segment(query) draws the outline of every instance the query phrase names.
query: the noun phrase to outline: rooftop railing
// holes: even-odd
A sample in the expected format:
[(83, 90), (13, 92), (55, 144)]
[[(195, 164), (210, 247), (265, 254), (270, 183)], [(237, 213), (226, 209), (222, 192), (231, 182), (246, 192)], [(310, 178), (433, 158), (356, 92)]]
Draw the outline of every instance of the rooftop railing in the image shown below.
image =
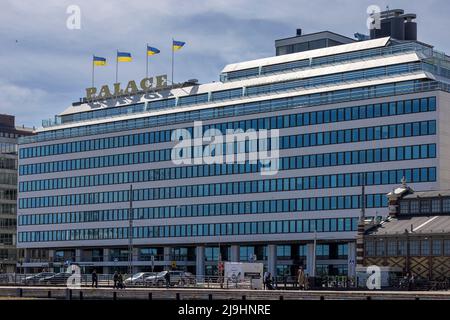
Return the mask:
[[(379, 56), (381, 57), (402, 54), (410, 52), (415, 52), (423, 54), (426, 57), (430, 57), (436, 54), (442, 54), (428, 47), (412, 42), (403, 44), (371, 49), (356, 51), (352, 52), (313, 58), (265, 66), (261, 66), (257, 75), (254, 71), (255, 68), (250, 68), (247, 76), (244, 70), (240, 70), (221, 74), (221, 81), (227, 82), (253, 78), (277, 74), (283, 74), (287, 72), (291, 72), (309, 68), (321, 67), (328, 65), (340, 64), (344, 62), (363, 60)], [(235, 72), (238, 76), (232, 77)]]

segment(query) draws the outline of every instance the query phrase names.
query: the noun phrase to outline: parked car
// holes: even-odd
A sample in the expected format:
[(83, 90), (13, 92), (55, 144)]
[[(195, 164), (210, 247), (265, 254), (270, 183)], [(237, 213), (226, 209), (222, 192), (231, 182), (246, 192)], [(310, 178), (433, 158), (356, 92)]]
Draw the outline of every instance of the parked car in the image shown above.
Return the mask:
[(50, 272), (43, 272), (35, 274), (25, 277), (23, 281), (24, 284), (35, 284), (39, 283), (42, 278), (53, 276), (56, 273)]
[(124, 284), (127, 285), (142, 285), (145, 283), (145, 279), (150, 276), (155, 275), (155, 273), (149, 272), (139, 272), (141, 273), (137, 273), (130, 277), (124, 280)]
[(181, 285), (190, 284), (194, 283), (195, 278), (191, 273), (182, 271), (162, 271), (155, 275), (145, 278), (145, 283), (148, 285), (153, 285), (162, 286), (166, 284), (166, 279), (165, 277), (168, 272), (170, 276), (170, 284), (171, 286), (176, 285)]
[(54, 284), (65, 285), (69, 277), (73, 275), (70, 273), (65, 272), (61, 272), (47, 277), (41, 278), (39, 281), (40, 284)]

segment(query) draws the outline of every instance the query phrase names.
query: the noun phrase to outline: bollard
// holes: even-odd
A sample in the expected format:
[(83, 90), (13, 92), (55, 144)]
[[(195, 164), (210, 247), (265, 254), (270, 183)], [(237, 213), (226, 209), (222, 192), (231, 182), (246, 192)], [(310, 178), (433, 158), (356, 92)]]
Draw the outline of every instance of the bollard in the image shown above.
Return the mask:
[(17, 293), (18, 297), (23, 297), (23, 289), (22, 288), (18, 288), (17, 292), (18, 291)]
[(79, 300), (83, 300), (83, 293), (80, 289), (79, 296)]
[(366, 297), (367, 300), (371, 300), (371, 297), (369, 296)]
[(176, 300), (180, 300), (180, 293), (176, 293)]
[(281, 294), (279, 297), (279, 300), (284, 300), (284, 298)]
[(152, 292), (149, 292), (148, 295), (148, 299), (151, 300), (152, 300)]
[(113, 300), (117, 300), (117, 293), (115, 290), (113, 293)]
[(415, 297), (415, 300), (420, 300), (420, 298), (419, 297)]
[(324, 296), (320, 296), (320, 300), (325, 300), (325, 297)]
[(50, 300), (51, 296), (51, 290), (49, 290), (47, 294), (47, 296)]
[(246, 300), (246, 296), (244, 294), (242, 297), (242, 300)]
[(212, 301), (213, 299), (212, 294), (209, 294), (208, 297), (209, 301)]

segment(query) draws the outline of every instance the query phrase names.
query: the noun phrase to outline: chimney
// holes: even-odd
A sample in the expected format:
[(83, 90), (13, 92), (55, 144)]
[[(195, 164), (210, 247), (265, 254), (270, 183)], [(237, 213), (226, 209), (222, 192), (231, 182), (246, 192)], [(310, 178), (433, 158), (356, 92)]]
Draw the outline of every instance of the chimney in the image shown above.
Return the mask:
[(302, 29), (301, 28), (297, 28), (296, 30), (296, 34), (297, 36), (301, 36), (302, 34)]

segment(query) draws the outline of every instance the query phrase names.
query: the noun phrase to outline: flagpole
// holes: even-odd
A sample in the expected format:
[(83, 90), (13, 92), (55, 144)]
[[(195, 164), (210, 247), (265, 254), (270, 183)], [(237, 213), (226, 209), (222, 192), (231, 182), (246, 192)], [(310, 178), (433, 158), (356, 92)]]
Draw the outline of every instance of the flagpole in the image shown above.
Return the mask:
[(148, 42), (146, 45), (146, 54), (145, 52), (146, 58), (146, 78), (148, 78), (148, 61), (149, 63), (148, 59), (149, 61), (148, 54)]
[(172, 46), (171, 44), (172, 50), (172, 76), (171, 80), (173, 86), (174, 84), (174, 47), (173, 43), (174, 39), (172, 37)]
[(118, 51), (117, 49), (116, 56), (116, 81), (114, 82), (118, 83)]
[(93, 54), (92, 63), (92, 86), (90, 87), (94, 87), (94, 56)]

